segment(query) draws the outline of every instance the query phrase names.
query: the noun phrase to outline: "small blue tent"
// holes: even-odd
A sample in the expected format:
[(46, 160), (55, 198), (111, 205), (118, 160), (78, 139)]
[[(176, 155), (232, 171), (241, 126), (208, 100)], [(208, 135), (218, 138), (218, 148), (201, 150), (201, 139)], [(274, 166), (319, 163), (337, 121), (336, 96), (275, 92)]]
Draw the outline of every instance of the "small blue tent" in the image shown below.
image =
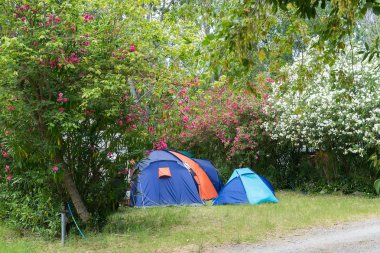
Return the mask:
[(267, 185), (260, 176), (255, 173), (248, 168), (243, 168), (241, 169), (236, 169), (231, 176), (227, 183), (221, 191), (218, 197), (214, 200), (213, 205), (234, 204), (257, 204), (267, 202), (279, 203), (271, 189)]
[(263, 176), (259, 175), (259, 176), (261, 179), (268, 187), (272, 192), (275, 196), (274, 188), (270, 182)]
[(131, 205), (141, 207), (164, 205), (199, 205), (203, 204), (198, 192), (197, 187), (192, 176), (186, 168), (175, 161), (167, 161), (155, 161), (150, 163), (142, 170), (137, 179), (133, 184), (131, 190)]

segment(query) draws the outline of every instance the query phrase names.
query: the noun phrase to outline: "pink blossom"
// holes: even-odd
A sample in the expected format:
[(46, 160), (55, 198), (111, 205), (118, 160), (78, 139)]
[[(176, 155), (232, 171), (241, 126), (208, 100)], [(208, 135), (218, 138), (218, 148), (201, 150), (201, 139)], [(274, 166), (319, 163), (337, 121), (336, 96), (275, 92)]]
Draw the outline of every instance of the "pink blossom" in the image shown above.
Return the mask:
[(44, 25), (43, 22), (39, 22), (39, 26), (42, 27)]
[(59, 110), (60, 113), (63, 113), (65, 109), (62, 107), (60, 107)]
[(107, 157), (111, 158), (113, 155), (113, 153), (112, 152), (108, 152), (107, 155)]
[(21, 19), (24, 23), (26, 21), (26, 17), (22, 17)]
[(76, 27), (72, 26), (74, 27), (70, 27), (70, 29), (71, 31), (75, 31), (76, 29)]
[(63, 98), (63, 102), (68, 102), (68, 98)]
[(80, 58), (74, 53), (72, 53), (69, 58), (68, 56), (65, 60), (65, 62), (73, 64), (78, 64), (80, 62)]
[(184, 113), (190, 111), (190, 106), (186, 105), (186, 107), (180, 112)]
[(55, 61), (50, 61), (49, 64), (51, 68), (54, 68), (57, 64), (57, 62)]
[(135, 44), (131, 44), (129, 48), (129, 52), (135, 52), (136, 50), (135, 46), (133, 45)]
[(29, 5), (27, 4), (23, 5), (22, 5), (20, 9), (23, 10), (27, 11), (29, 9)]
[(266, 80), (266, 82), (274, 83), (275, 82), (272, 78), (268, 77), (264, 80)]
[(89, 14), (86, 14), (82, 17), (84, 18), (84, 22), (86, 22), (86, 23), (90, 20), (94, 20), (94, 16)]
[(52, 168), (52, 171), (56, 172), (59, 171), (59, 168), (56, 166)]
[(3, 158), (9, 158), (10, 156), (8, 152), (7, 154), (7, 152), (3, 150), (2, 153)]
[(15, 107), (11, 106), (10, 106), (6, 109), (9, 111), (14, 111), (15, 109)]
[(55, 20), (54, 23), (57, 24), (63, 20), (57, 16), (56, 18), (55, 16)]
[(8, 175), (6, 178), (7, 182), (10, 182), (12, 179), (12, 175)]
[(183, 115), (182, 121), (183, 123), (187, 123), (189, 120), (188, 116), (186, 114), (184, 117)]
[(149, 126), (149, 129), (148, 129), (151, 134), (154, 134), (155, 132), (155, 130), (153, 126)]
[(161, 139), (161, 141), (159, 142), (154, 142), (153, 145), (154, 149), (159, 150), (167, 149), (167, 145), (165, 139)]
[(58, 97), (57, 100), (57, 102), (62, 102), (63, 100), (63, 98), (62, 97)]
[(5, 166), (5, 171), (6, 173), (10, 173), (10, 166), (8, 165)]
[(165, 141), (161, 141), (160, 144), (161, 145), (161, 149), (167, 149), (168, 146), (167, 145)]
[(88, 41), (84, 41), (82, 44), (85, 46), (89, 46), (90, 42)]
[(58, 97), (62, 98), (64, 94), (61, 92), (59, 92), (58, 95)]

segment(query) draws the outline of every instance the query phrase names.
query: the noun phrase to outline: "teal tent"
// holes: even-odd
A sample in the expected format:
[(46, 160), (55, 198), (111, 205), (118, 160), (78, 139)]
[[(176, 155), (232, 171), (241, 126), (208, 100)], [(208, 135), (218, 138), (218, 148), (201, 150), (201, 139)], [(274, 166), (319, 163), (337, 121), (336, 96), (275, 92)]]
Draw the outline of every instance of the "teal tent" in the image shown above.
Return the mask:
[(194, 155), (192, 153), (185, 151), (177, 151), (180, 153), (191, 158), (194, 158)]
[(213, 205), (234, 204), (258, 204), (268, 202), (279, 203), (273, 192), (268, 185), (269, 182), (265, 182), (261, 177), (248, 168), (243, 168), (241, 169), (236, 169), (231, 176), (227, 183), (220, 192), (218, 197), (214, 200)]

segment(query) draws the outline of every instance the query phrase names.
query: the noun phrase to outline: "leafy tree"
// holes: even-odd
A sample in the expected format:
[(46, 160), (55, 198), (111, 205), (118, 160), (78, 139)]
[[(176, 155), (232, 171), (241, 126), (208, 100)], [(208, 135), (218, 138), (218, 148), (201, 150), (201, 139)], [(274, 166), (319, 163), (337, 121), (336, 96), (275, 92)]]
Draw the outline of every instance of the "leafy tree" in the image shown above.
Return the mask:
[[(1, 4), (1, 20), (0, 67), (3, 77), (0, 81), (0, 138), (2, 155), (1, 164), (7, 170), (3, 182), (11, 189), (26, 178), (36, 180), (26, 175), (40, 175), (41, 187), (51, 186), (50, 197), (60, 203), (71, 200), (82, 220), (87, 223), (93, 213), (93, 222), (98, 222), (122, 197), (126, 187), (124, 179), (128, 171), (130, 162), (140, 158), (145, 150), (151, 146), (152, 140), (147, 133), (149, 112), (148, 106), (160, 92), (160, 87), (172, 78), (167, 65), (167, 55), (171, 46), (168, 34), (154, 18), (146, 18), (154, 13), (147, 5), (150, 1), (138, 1), (132, 4), (119, 1), (49, 1), (9, 2)], [(30, 187), (24, 186), (19, 188), (27, 194)], [(177, 66), (174, 58), (173, 67)]]

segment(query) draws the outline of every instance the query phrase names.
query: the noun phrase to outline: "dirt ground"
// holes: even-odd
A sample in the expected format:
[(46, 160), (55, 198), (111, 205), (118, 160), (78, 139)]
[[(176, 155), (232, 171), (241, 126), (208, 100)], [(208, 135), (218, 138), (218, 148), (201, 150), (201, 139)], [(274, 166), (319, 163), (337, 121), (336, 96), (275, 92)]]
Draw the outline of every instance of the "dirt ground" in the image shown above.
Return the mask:
[(341, 224), (337, 224), (329, 228), (314, 228), (306, 230), (301, 230), (296, 232), (288, 237), (278, 238), (273, 238), (273, 240), (267, 241), (257, 244), (244, 244), (221, 246), (211, 248), (207, 248), (202, 252), (213, 253), (262, 253), (266, 252), (271, 253), (302, 253), (306, 252), (315, 253), (362, 253), (380, 253), (380, 216), (377, 218), (373, 218), (358, 222), (345, 223)]

